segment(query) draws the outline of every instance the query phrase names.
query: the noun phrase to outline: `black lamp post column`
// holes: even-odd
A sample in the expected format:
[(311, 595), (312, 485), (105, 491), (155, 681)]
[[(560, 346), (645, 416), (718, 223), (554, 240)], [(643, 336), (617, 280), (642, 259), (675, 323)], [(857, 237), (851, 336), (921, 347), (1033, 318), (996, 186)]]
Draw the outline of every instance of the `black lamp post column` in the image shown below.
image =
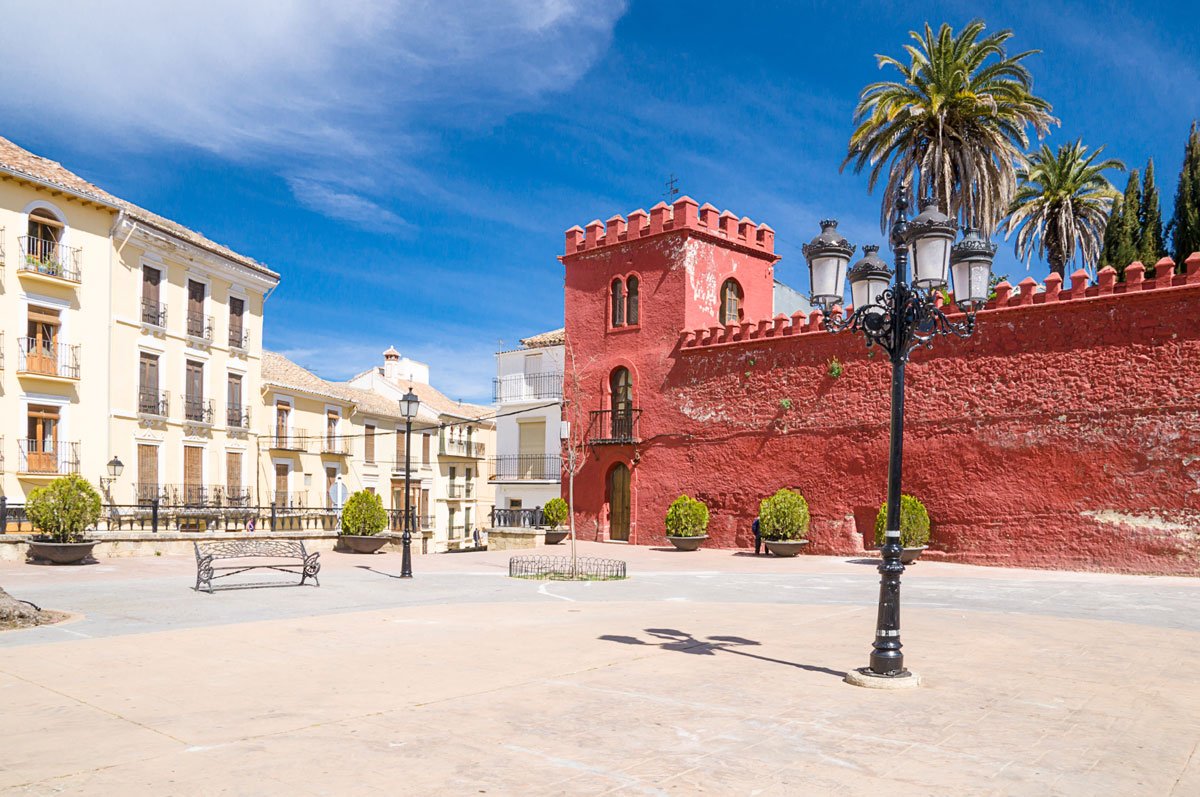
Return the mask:
[(410, 484), (411, 450), (411, 419), (406, 419), (405, 436), (405, 473), (404, 490), (405, 494), (404, 507), (404, 527), (402, 535), (402, 555), (401, 578), (412, 578), (411, 554), (412, 520)]

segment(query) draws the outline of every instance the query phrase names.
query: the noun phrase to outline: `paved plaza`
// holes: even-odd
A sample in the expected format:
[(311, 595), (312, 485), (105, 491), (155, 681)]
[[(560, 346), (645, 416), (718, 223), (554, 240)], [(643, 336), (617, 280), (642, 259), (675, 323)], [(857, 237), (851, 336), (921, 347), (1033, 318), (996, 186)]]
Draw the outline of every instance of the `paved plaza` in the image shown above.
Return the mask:
[(0, 634), (0, 793), (104, 795), (595, 794), (1200, 795), (1200, 684), (1190, 676), (1200, 655), (1200, 582), (1186, 579), (980, 568), (922, 561), (905, 575), (904, 638), (909, 665), (925, 678), (921, 689), (895, 692), (858, 689), (841, 682), (846, 669), (865, 665), (873, 630), (877, 574), (867, 561), (809, 556), (785, 561), (726, 551), (676, 552), (628, 546), (582, 544), (581, 553), (628, 560), (627, 581), (578, 583), (518, 581), (506, 577), (507, 551), (417, 557), (413, 581), (399, 580), (399, 556), (325, 553), (320, 586), (196, 594), (191, 557), (114, 558), (82, 568), (0, 564), (0, 582), (12, 595), (80, 615), (66, 624)]

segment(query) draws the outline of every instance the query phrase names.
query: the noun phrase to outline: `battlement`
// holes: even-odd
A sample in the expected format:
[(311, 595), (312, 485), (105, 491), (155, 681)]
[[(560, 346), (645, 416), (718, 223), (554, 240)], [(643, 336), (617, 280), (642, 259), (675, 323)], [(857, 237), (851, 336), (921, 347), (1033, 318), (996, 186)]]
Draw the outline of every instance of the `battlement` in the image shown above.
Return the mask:
[(768, 224), (757, 224), (747, 217), (738, 217), (730, 211), (721, 211), (707, 203), (701, 206), (689, 196), (682, 196), (671, 205), (661, 202), (651, 208), (649, 214), (642, 208), (629, 213), (627, 218), (616, 214), (605, 222), (595, 219), (583, 228), (576, 225), (565, 232), (565, 256), (628, 242), (669, 231), (687, 228), (721, 238), (738, 245), (770, 255), (774, 255), (774, 231)]
[[(1171, 258), (1164, 257), (1155, 264), (1156, 278), (1145, 279), (1146, 266), (1136, 260), (1125, 269), (1125, 281), (1117, 283), (1117, 271), (1109, 267), (1100, 270), (1096, 282), (1089, 284), (1088, 274), (1080, 269), (1071, 275), (1071, 286), (1064, 291), (1062, 277), (1053, 273), (1048, 276), (1040, 292), (1036, 281), (1028, 276), (1015, 287), (1005, 281), (995, 287), (995, 296), (980, 312), (980, 316), (1038, 305), (1083, 301), (1153, 291), (1200, 286), (1200, 252), (1195, 252), (1185, 260), (1186, 273), (1177, 273), (1176, 265)], [(756, 342), (826, 331), (826, 327), (820, 310), (809, 314), (797, 313), (789, 317), (781, 314), (769, 319), (681, 332), (678, 344), (682, 351), (754, 341)], [(952, 306), (945, 309), (948, 316), (962, 315)], [(940, 308), (943, 302), (940, 295), (936, 300)]]

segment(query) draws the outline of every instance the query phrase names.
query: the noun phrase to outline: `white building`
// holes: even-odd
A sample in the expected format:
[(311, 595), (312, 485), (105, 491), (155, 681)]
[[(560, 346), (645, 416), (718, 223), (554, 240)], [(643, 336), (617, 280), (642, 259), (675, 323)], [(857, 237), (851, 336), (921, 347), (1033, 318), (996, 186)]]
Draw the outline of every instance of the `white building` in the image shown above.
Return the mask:
[(547, 501), (561, 495), (561, 448), (560, 433), (565, 346), (564, 330), (560, 328), (520, 340), (521, 348), (496, 353), (497, 375), (494, 381), (494, 400), (496, 404), (496, 456), (492, 459), (490, 480), (495, 489), (495, 505), (498, 511), (494, 525), (528, 525), (532, 513), (511, 510), (534, 510), (544, 506)]

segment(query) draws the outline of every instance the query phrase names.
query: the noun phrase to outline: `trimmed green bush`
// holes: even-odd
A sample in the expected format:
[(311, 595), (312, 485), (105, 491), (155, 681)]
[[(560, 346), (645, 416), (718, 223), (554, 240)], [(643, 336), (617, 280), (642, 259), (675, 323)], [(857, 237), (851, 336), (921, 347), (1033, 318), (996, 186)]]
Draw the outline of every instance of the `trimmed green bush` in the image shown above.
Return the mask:
[[(930, 535), (930, 519), (927, 511), (922, 502), (910, 495), (902, 495), (900, 517), (900, 541), (903, 548), (915, 548), (927, 545)], [(882, 546), (885, 539), (886, 511), (886, 500), (881, 506), (876, 518), (875, 531), (876, 543)]]
[(84, 539), (84, 531), (99, 520), (102, 508), (100, 495), (88, 481), (80, 476), (73, 474), (55, 479), (47, 485), (33, 490), (27, 498), (26, 511), (31, 523), (42, 532), (60, 543), (78, 542)]
[(709, 512), (704, 502), (692, 498), (686, 495), (680, 495), (670, 506), (665, 516), (666, 535), (674, 537), (693, 537), (704, 536), (709, 522)]
[(773, 495), (761, 501), (759, 510), (760, 534), (763, 539), (777, 541), (801, 540), (806, 538), (810, 524), (810, 515), (807, 503), (802, 495), (786, 488), (782, 488)]
[(553, 498), (546, 502), (542, 509), (544, 521), (553, 529), (555, 529), (566, 521), (569, 511), (569, 507), (566, 501), (561, 498)]
[(365, 490), (361, 490), (350, 496), (342, 510), (342, 534), (357, 536), (372, 536), (384, 530), (387, 525), (388, 518), (380, 497)]

